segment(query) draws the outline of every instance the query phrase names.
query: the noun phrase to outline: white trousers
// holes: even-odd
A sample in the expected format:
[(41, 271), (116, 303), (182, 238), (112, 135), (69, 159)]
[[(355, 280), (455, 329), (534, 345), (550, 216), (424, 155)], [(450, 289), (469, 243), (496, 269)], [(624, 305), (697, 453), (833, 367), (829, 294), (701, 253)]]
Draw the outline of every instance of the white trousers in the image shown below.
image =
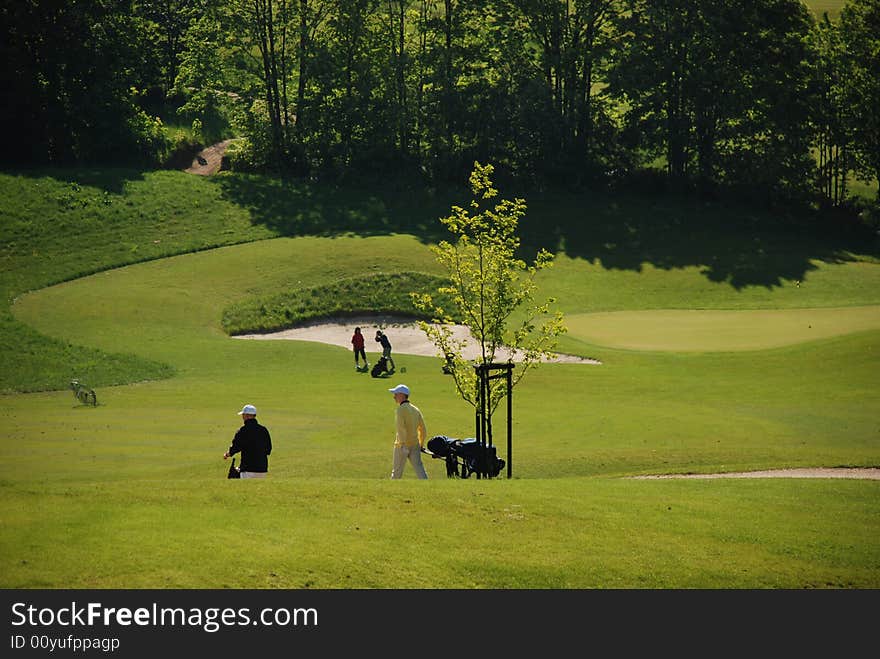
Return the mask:
[(242, 479), (249, 478), (265, 478), (267, 473), (268, 472), (247, 472), (243, 471), (239, 473)]
[(407, 460), (411, 463), (416, 473), (417, 478), (422, 479), (427, 479), (428, 477), (421, 460), (421, 455), (420, 446), (414, 446), (410, 447), (404, 446), (395, 446), (393, 456), (393, 466), (391, 476), (392, 479), (401, 479)]

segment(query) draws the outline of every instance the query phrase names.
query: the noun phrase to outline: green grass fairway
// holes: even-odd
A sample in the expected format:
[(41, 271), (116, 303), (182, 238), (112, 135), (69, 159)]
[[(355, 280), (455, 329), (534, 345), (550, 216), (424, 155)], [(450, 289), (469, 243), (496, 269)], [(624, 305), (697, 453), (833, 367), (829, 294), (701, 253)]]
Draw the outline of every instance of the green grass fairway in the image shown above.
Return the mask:
[[(40, 483), (5, 492), (4, 533), (0, 538), (4, 586), (28, 588), (101, 588), (115, 585), (136, 588), (788, 588), (857, 588), (877, 586), (876, 490), (857, 482), (781, 481), (648, 482), (576, 478), (541, 481), (402, 482), (343, 478), (282, 478), (256, 484), (195, 477), (91, 483), (79, 486), (61, 482)], [(397, 551), (412, 555), (406, 562), (388, 560)]]
[(670, 310), (574, 314), (568, 317), (567, 324), (572, 336), (583, 341), (616, 348), (686, 352), (733, 351), (747, 351), (768, 349), (860, 332), (880, 329), (880, 306), (861, 307), (743, 311), (691, 310)]
[[(425, 460), (430, 480), (390, 482), (394, 406), (387, 388), (404, 380), (425, 415), (429, 434), (471, 437), (475, 420), (435, 358), (394, 355), (407, 372), (382, 380), (354, 371), (350, 350), (306, 341), (241, 341), (222, 332), (221, 316), (230, 305), (380, 272), (437, 272), (430, 255), (433, 210), (417, 204), (395, 210), (373, 203), (368, 229), (357, 231), (360, 215), (339, 201), (331, 218), (324, 198), (257, 179), (188, 182), (166, 172), (113, 190), (114, 219), (99, 214), (91, 239), (48, 213), (27, 213), (42, 202), (30, 185), (60, 186), (56, 179), (19, 182), (33, 196), (17, 207), (18, 223), (29, 222), (35, 237), (26, 245), (7, 236), (0, 280), (12, 301), (0, 326), (3, 349), (61, 384), (85, 371), (108, 377), (95, 385), (99, 406), (81, 406), (68, 389), (41, 390), (30, 370), (19, 368), (6, 381), (32, 392), (0, 394), (6, 418), (0, 451), (0, 587), (24, 588), (880, 588), (880, 481), (782, 479), (636, 480), (633, 475), (825, 466), (880, 466), (880, 267), (875, 250), (788, 234), (767, 219), (724, 233), (736, 211), (718, 210), (717, 226), (686, 245), (647, 225), (674, 216), (685, 236), (715, 220), (706, 210), (620, 199), (619, 219), (645, 223), (638, 242), (607, 235), (590, 239), (605, 226), (601, 200), (544, 201), (532, 222), (566, 228), (565, 253), (540, 279), (541, 292), (556, 295), (571, 327), (560, 349), (601, 359), (603, 365), (547, 364), (530, 373), (514, 391), (513, 455), (506, 454), (503, 414), (496, 418), (496, 442), (513, 465), (514, 479), (447, 480), (440, 460)], [(269, 477), (263, 481), (228, 481), (222, 455), (241, 419), (235, 414), (245, 402), (255, 404), (274, 438)], [(163, 181), (216, 212), (188, 223), (181, 217), (163, 234), (161, 196), (150, 206), (140, 196)], [(280, 209), (245, 205), (231, 192), (253, 185), (281, 196)], [(101, 222), (150, 254), (143, 262), (99, 239)], [(43, 359), (42, 346), (59, 346), (65, 359)], [(672, 328), (680, 317), (698, 318), (698, 326)], [(765, 256), (749, 261), (753, 242), (761, 241)], [(282, 223), (295, 208), (306, 225)], [(402, 567), (387, 557), (403, 553), (414, 559)], [(606, 339), (596, 334), (596, 319), (608, 321)], [(751, 234), (727, 257), (739, 231)], [(176, 254), (168, 234), (180, 236)], [(146, 224), (139, 208), (155, 213)]]

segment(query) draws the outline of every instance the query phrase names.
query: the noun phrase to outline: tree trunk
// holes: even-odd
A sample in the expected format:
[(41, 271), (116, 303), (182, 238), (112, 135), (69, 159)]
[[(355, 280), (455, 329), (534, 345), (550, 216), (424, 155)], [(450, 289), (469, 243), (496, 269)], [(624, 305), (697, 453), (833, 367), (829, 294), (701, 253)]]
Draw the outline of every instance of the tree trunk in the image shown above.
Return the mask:
[(308, 17), (309, 5), (308, 0), (300, 0), (300, 13), (298, 59), (299, 71), (297, 89), (297, 101), (296, 108), (295, 125), (297, 133), (302, 137), (305, 127), (305, 96), (308, 72), (307, 68), (308, 34)]
[(452, 114), (453, 83), (452, 76), (452, 42), (454, 0), (445, 0), (445, 11), (444, 34), (445, 43), (444, 58), (444, 74), (443, 109), (445, 128), (445, 136), (447, 149), (450, 154), (454, 144)]
[(267, 108), (270, 122), (273, 154), (277, 163), (284, 150), (284, 141), (281, 129), (280, 108), (277, 74), (277, 66), (275, 62), (274, 43), (274, 36), (272, 24), (271, 0), (254, 0), (253, 4), (254, 18), (253, 28), (256, 33), (263, 66), (263, 80), (265, 89)]
[(405, 158), (409, 151), (408, 137), (407, 98), (405, 80), (405, 16), (406, 4), (404, 0), (399, 0), (398, 5), (399, 12), (398, 35), (398, 54), (399, 54), (397, 75), (398, 95), (400, 102), (400, 114), (399, 119), (401, 152)]

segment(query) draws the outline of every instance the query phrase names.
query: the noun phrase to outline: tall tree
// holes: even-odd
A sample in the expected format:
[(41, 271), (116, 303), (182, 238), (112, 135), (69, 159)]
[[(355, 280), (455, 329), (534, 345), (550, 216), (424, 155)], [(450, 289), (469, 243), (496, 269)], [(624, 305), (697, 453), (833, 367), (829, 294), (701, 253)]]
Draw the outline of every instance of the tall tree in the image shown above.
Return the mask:
[(693, 159), (691, 133), (692, 129), (690, 100), (685, 92), (694, 69), (693, 40), (696, 35), (697, 7), (693, 0), (682, 3), (671, 0), (629, 0), (626, 10), (619, 15), (619, 32), (627, 37), (619, 49), (612, 80), (616, 97), (627, 108), (626, 121), (641, 140), (640, 146), (653, 155), (664, 155), (667, 171), (673, 179), (686, 179)]
[(618, 0), (581, 0), (578, 4), (578, 11), (582, 32), (578, 39), (578, 44), (583, 58), (579, 71), (574, 72), (580, 77), (575, 87), (573, 103), (577, 125), (577, 137), (580, 147), (594, 157), (594, 146), (597, 137), (594, 128), (598, 105), (594, 99), (595, 92), (594, 88), (601, 80), (598, 75), (604, 72), (615, 35), (612, 27), (616, 17), (621, 10), (622, 3)]
[(320, 88), (318, 96), (322, 101), (319, 114), (323, 117), (324, 124), (319, 130), (326, 135), (323, 141), (327, 155), (337, 149), (330, 136), (338, 135), (339, 162), (332, 164), (344, 169), (354, 166), (355, 152), (363, 143), (367, 122), (365, 118), (372, 115), (370, 100), (374, 80), (370, 58), (370, 34), (369, 15), (375, 8), (378, 0), (337, 0), (336, 4), (328, 13), (328, 34), (322, 49), (323, 64), (315, 67)]
[(324, 0), (298, 0), (298, 32), (297, 55), (298, 68), (297, 77), (296, 115), (294, 124), (299, 138), (301, 142), (308, 130), (307, 123), (308, 106), (310, 101), (308, 94), (311, 88), (312, 60), (314, 56), (316, 35), (323, 26), (328, 17), (332, 5)]
[[(850, 130), (853, 139), (852, 147), (858, 174), (865, 180), (880, 181), (880, 91), (880, 0), (849, 0), (842, 10), (840, 16), (840, 29), (844, 47), (843, 64), (846, 76), (846, 83), (844, 87), (844, 99), (851, 112)], [(878, 185), (877, 198), (880, 201), (880, 185)]]
[(422, 164), (434, 175), (446, 180), (460, 180), (469, 170), (473, 157), (471, 152), (485, 135), (481, 129), (492, 121), (496, 111), (494, 104), (489, 104), (486, 97), (487, 51), (491, 48), (483, 41), (489, 26), (495, 21), (488, 3), (471, 0), (422, 0), (418, 15), (419, 40), (416, 61), (416, 93), (414, 130), (419, 131), (415, 138)]
[(160, 137), (156, 123), (136, 106), (133, 88), (138, 88), (139, 48), (145, 42), (144, 25), (133, 14), (130, 0), (97, 0), (73, 3), (59, 0), (22, 0), (0, 4), (0, 55), (3, 59), (0, 87), (5, 97), (0, 105), (0, 120), (12, 129), (2, 156), (4, 160), (61, 163), (105, 160), (110, 162), (152, 156)]
[(844, 100), (844, 87), (847, 77), (844, 71), (844, 51), (839, 26), (831, 21), (826, 13), (812, 30), (813, 48), (813, 81), (810, 95), (814, 100), (811, 113), (817, 157), (817, 185), (826, 202), (832, 205), (840, 205), (847, 197), (847, 177), (850, 169), (848, 156), (851, 139), (848, 133), (849, 123), (846, 119), (849, 112)]
[(628, 11), (621, 14), (619, 31), (626, 36), (614, 68), (614, 94), (627, 109), (626, 120), (630, 131), (641, 139), (640, 146), (653, 155), (664, 155), (669, 176), (675, 181), (684, 183), (696, 180), (706, 184), (719, 181), (771, 187), (794, 188), (809, 180), (809, 151), (807, 39), (811, 18), (799, 0), (629, 0)]
[[(248, 55), (252, 47), (259, 53), (255, 72), (261, 83), (264, 106), (263, 112), (267, 121), (271, 159), (275, 168), (290, 166), (294, 158), (292, 146), (292, 133), (295, 125), (299, 131), (304, 121), (308, 68), (304, 59), (308, 57), (311, 31), (315, 13), (309, 0), (300, 0), (293, 6), (294, 0), (236, 0), (228, 5), (231, 31), (243, 32), (234, 36), (242, 41), (240, 51)], [(298, 72), (296, 108), (292, 111), (288, 90), (294, 66), (294, 57), (298, 60)], [(261, 108), (256, 106), (252, 112), (253, 126), (259, 128)], [(290, 46), (291, 34), (296, 34), (296, 48)]]
[(134, 13), (147, 21), (151, 39), (142, 45), (146, 50), (154, 51), (159, 71), (159, 76), (156, 82), (160, 87), (163, 94), (167, 94), (175, 88), (181, 56), (186, 46), (185, 37), (193, 22), (204, 16), (213, 0), (134, 0)]
[[(284, 88), (280, 79), (280, 72), (287, 69), (286, 65), (279, 62), (284, 51), (276, 43), (276, 31), (286, 34), (287, 24), (282, 25), (277, 12), (275, 0), (236, 0), (227, 6), (227, 28), (237, 42), (240, 50), (246, 57), (246, 62), (251, 63), (251, 53), (253, 49), (260, 54), (255, 63), (254, 71), (260, 83), (263, 106), (257, 105), (252, 109), (253, 119), (252, 130), (259, 131), (263, 116), (268, 126), (269, 160), (276, 169), (287, 155), (287, 128), (283, 122), (287, 105), (287, 98), (282, 98), (281, 92)], [(260, 142), (260, 136), (255, 135), (250, 138), (256, 143)], [(287, 16), (282, 12), (281, 18), (287, 20)], [(282, 38), (282, 47), (287, 45)]]
[(222, 110), (226, 93), (223, 89), (224, 80), (220, 46), (222, 42), (220, 23), (214, 15), (206, 14), (193, 21), (183, 39), (183, 44), (175, 87), (179, 96), (185, 100), (178, 110), (179, 114), (192, 120), (193, 126), (198, 128), (198, 139), (215, 138), (222, 128), (223, 121)]
[(607, 148), (594, 144), (598, 135), (595, 128), (603, 107), (597, 96), (614, 34), (612, 19), (620, 12), (623, 5), (622, 0), (513, 0), (513, 4), (522, 15), (529, 30), (529, 43), (535, 45), (527, 50), (536, 50), (535, 65), (543, 79), (550, 114), (544, 122), (544, 151), (549, 162), (555, 161), (570, 177), (585, 164), (594, 169), (605, 156)]
[(386, 0), (386, 10), (388, 49), (394, 84), (390, 88), (396, 132), (396, 143), (398, 154), (403, 162), (408, 161), (410, 154), (410, 113), (407, 80), (411, 59), (408, 52), (408, 11), (412, 0)]

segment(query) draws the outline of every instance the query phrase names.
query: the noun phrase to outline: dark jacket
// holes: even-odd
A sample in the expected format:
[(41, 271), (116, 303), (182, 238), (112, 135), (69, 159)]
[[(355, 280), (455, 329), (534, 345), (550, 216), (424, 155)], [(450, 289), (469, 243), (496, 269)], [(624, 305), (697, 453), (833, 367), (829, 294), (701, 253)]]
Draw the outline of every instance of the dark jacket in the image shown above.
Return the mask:
[(255, 418), (244, 420), (244, 424), (236, 433), (228, 452), (230, 456), (240, 452), (241, 456), (240, 470), (244, 472), (268, 472), (268, 457), (271, 453), (272, 448), (270, 434), (267, 428), (259, 424)]

